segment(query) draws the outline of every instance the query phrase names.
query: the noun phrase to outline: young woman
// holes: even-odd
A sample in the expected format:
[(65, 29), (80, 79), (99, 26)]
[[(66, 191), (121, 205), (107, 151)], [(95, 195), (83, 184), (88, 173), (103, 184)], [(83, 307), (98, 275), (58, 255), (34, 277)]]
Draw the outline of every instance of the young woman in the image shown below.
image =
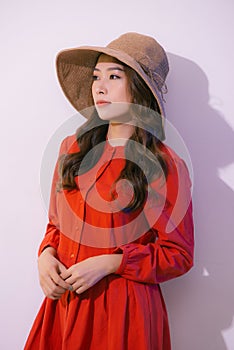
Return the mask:
[(193, 225), (189, 175), (184, 161), (164, 143), (164, 112), (162, 95), (168, 70), (168, 61), (164, 50), (153, 38), (135, 33), (126, 33), (105, 47), (82, 47), (60, 52), (57, 59), (57, 70), (60, 83), (65, 94), (76, 109), (88, 118), (87, 122), (79, 128), (75, 135), (69, 136), (62, 142), (52, 184), (48, 226), (39, 250), (38, 266), (41, 286), (46, 297), (34, 323), (24, 349), (47, 350), (94, 350), (98, 349), (117, 350), (133, 349), (150, 350), (170, 350), (170, 340), (167, 315), (159, 284), (186, 273), (193, 265)]

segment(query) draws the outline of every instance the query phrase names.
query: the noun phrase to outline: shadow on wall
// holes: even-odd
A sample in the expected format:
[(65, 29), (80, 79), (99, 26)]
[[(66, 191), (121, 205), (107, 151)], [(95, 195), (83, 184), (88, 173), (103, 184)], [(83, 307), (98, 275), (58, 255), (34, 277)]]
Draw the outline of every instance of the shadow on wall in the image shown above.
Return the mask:
[(194, 173), (194, 188), (193, 192), (195, 231), (195, 240), (196, 246), (194, 267), (187, 275), (163, 284), (163, 291), (168, 309), (171, 330), (173, 350), (230, 350), (221, 332), (230, 327), (234, 313), (233, 297), (234, 293), (233, 229), (233, 191), (218, 177), (218, 169), (226, 166), (233, 162), (234, 138), (233, 132), (224, 119), (220, 112), (212, 108), (209, 103), (208, 82), (207, 77), (198, 65), (191, 61), (173, 54), (169, 54), (171, 71), (168, 81), (168, 93), (166, 97), (167, 102), (166, 106), (168, 119), (177, 129), (183, 138), (188, 148), (192, 161)]

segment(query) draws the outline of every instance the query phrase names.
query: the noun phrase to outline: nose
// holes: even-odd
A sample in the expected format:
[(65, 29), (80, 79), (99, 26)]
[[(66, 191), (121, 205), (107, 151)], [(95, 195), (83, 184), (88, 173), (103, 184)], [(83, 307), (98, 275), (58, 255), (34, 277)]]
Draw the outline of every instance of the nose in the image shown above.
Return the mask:
[(100, 82), (96, 82), (96, 87), (95, 91), (97, 95), (104, 94), (108, 93), (107, 92), (107, 88), (104, 82), (105, 81), (98, 81)]

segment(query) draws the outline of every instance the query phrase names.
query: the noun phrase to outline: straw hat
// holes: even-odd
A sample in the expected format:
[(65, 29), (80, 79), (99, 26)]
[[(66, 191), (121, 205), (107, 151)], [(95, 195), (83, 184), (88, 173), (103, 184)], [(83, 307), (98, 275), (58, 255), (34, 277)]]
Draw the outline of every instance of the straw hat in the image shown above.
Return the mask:
[(158, 104), (161, 116), (165, 118), (165, 113), (163, 99), (163, 94), (165, 91), (165, 81), (169, 68), (167, 57), (165, 52), (161, 45), (153, 38), (148, 36), (132, 32), (124, 34), (115, 40), (109, 43), (106, 47), (84, 46), (64, 50), (58, 53), (56, 63), (58, 78), (63, 91), (68, 99), (74, 107), (86, 117), (88, 117), (87, 107), (93, 106), (93, 102), (91, 92), (93, 70), (100, 54), (104, 54), (112, 56), (135, 70), (148, 86), (152, 92)]

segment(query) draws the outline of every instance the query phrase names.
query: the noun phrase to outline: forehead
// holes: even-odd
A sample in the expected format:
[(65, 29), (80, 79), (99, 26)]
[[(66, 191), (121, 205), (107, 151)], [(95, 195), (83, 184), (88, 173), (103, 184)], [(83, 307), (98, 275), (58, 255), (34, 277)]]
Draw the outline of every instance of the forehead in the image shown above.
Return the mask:
[(99, 55), (99, 56), (97, 60), (97, 63), (105, 62), (110, 63), (110, 62), (114, 63), (121, 64), (121, 62), (119, 60), (112, 56), (104, 54), (103, 54)]
[(123, 66), (122, 62), (121, 62), (112, 56), (107, 55), (105, 54), (101, 54), (98, 58), (95, 68), (104, 68), (102, 69), (113, 68), (118, 69), (118, 68), (123, 70), (124, 66)]
[(124, 67), (123, 65), (119, 63), (109, 62), (98, 62), (94, 68), (94, 70), (119, 70), (124, 71)]

